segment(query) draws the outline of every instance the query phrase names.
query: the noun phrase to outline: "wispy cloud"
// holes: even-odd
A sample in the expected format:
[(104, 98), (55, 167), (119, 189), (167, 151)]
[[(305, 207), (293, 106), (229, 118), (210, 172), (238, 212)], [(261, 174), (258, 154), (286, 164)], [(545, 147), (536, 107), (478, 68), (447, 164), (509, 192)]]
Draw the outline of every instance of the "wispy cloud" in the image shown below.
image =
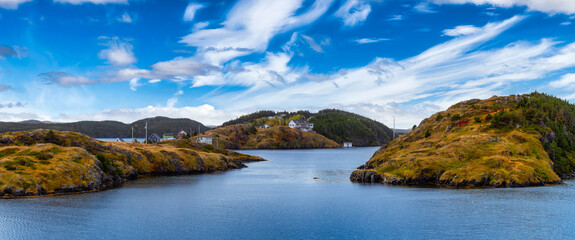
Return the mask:
[(17, 9), (19, 5), (26, 2), (30, 2), (34, 0), (0, 0), (0, 6), (1, 8), (10, 9)]
[(5, 103), (0, 103), (0, 109), (5, 108), (20, 108), (25, 107), (26, 104), (19, 102), (3, 102)]
[[(308, 81), (311, 77), (309, 72), (290, 68), (286, 64), (281, 71), (275, 71), (276, 75), (269, 74), (267, 79), (274, 84), (265, 84), (257, 68), (266, 69), (266, 64), (262, 63), (243, 68), (242, 74), (229, 74), (218, 76), (223, 79), (217, 82), (232, 85), (246, 81), (238, 79), (244, 76), (251, 78), (260, 77), (260, 81), (253, 81), (248, 90), (216, 95), (210, 101), (231, 110), (242, 111), (255, 110), (262, 107), (256, 103), (264, 103), (267, 108), (274, 106), (281, 109), (292, 109), (305, 108), (314, 109), (338, 106), (342, 108), (359, 110), (368, 116), (380, 119), (393, 114), (405, 114), (397, 116), (406, 119), (422, 119), (431, 113), (420, 109), (424, 103), (425, 108), (435, 110), (445, 108), (456, 102), (470, 98), (484, 98), (507, 92), (515, 93), (514, 84), (539, 79), (550, 73), (575, 66), (575, 43), (565, 45), (546, 39), (533, 43), (518, 41), (501, 48), (485, 50), (480, 46), (521, 21), (525, 17), (517, 16), (501, 22), (490, 23), (482, 27), (474, 34), (460, 35), (451, 40), (435, 46), (415, 56), (399, 61), (383, 58), (376, 58), (372, 63), (360, 68), (344, 70), (326, 77), (319, 81)], [(289, 75), (292, 81), (281, 81)], [(402, 108), (411, 110), (398, 111)]]
[(6, 46), (0, 46), (0, 59), (5, 59), (6, 56), (16, 56), (17, 54), (17, 53), (13, 48)]
[(60, 3), (64, 3), (76, 5), (87, 3), (98, 4), (128, 4), (128, 0), (54, 0), (54, 2)]
[(41, 73), (37, 76), (43, 79), (44, 79), (46, 84), (57, 84), (63, 86), (69, 86), (80, 85), (93, 84), (97, 82), (95, 81), (87, 78), (83, 76), (78, 76), (65, 72), (47, 72), (45, 73)]
[(194, 20), (196, 12), (200, 9), (204, 7), (203, 5), (195, 3), (190, 3), (186, 8), (183, 16), (183, 20), (186, 21), (191, 22)]
[(361, 38), (359, 39), (355, 39), (354, 42), (356, 42), (358, 44), (364, 44), (375, 43), (384, 41), (388, 41), (392, 39), (386, 38)]
[(0, 92), (8, 90), (12, 88), (12, 87), (8, 85), (4, 85), (0, 84)]
[(297, 0), (283, 1), (251, 0), (240, 0), (229, 12), (226, 20), (222, 23), (223, 27), (212, 29), (204, 29), (198, 30), (184, 37), (181, 42), (191, 46), (198, 47), (200, 54), (208, 64), (219, 66), (228, 61), (237, 57), (248, 55), (255, 52), (262, 52), (266, 50), (272, 37), (279, 33), (307, 24), (311, 23), (325, 13), (331, 4), (331, 1), (323, 0), (318, 0), (310, 7), (297, 16), (296, 13), (301, 7), (302, 2)]
[(463, 26), (458, 26), (453, 29), (447, 29), (443, 31), (443, 34), (447, 36), (459, 36), (476, 33), (482, 30), (480, 28), (470, 25), (461, 25)]
[(429, 3), (427, 2), (422, 2), (414, 6), (414, 10), (417, 12), (422, 13), (426, 13), (428, 14), (433, 13), (437, 13), (437, 11), (433, 10)]
[(120, 22), (128, 23), (132, 23), (133, 22), (132, 17), (127, 13), (123, 13), (125, 14), (121, 14), (123, 15), (117, 19)]
[(550, 86), (554, 88), (566, 88), (571, 89), (575, 88), (575, 74), (573, 73), (569, 73), (571, 74), (566, 74), (562, 76), (560, 80), (558, 80), (550, 82)]
[(286, 51), (297, 52), (301, 55), (303, 55), (303, 48), (308, 48), (318, 53), (324, 53), (323, 46), (328, 46), (330, 41), (327, 38), (319, 43), (313, 38), (309, 36), (302, 34), (298, 32), (294, 32), (291, 37), (288, 43), (287, 43), (282, 47)]
[(469, 3), (479, 5), (490, 5), (498, 7), (508, 8), (516, 6), (523, 7), (527, 7), (531, 11), (535, 11), (544, 12), (550, 14), (555, 14), (559, 13), (564, 14), (575, 14), (575, 1), (571, 0), (433, 0), (434, 3), (439, 4), (465, 4)]
[(388, 20), (389, 21), (399, 21), (404, 20), (404, 16), (402, 15), (395, 15), (391, 16)]
[(126, 42), (122, 41), (117, 37), (100, 37), (100, 39), (107, 41), (103, 44), (109, 48), (103, 50), (99, 52), (98, 56), (102, 59), (106, 59), (111, 64), (116, 66), (120, 66), (129, 65), (135, 63), (137, 60), (133, 52), (133, 46)]
[(345, 26), (354, 26), (361, 23), (365, 21), (371, 11), (371, 5), (367, 1), (359, 0), (348, 0), (335, 12), (334, 16), (341, 18), (343, 21)]

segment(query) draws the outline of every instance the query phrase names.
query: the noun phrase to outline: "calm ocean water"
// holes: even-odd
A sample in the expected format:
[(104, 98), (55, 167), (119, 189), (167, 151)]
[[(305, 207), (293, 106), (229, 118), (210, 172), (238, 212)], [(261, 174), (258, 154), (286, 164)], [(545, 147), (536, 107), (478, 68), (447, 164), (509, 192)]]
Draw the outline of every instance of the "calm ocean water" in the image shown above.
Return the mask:
[(262, 156), (270, 161), (248, 164), (249, 168), (216, 174), (139, 179), (116, 189), (94, 193), (23, 199), (0, 199), (0, 239), (573, 239), (575, 235), (575, 181), (568, 181), (569, 185), (513, 189), (480, 189), (464, 190), (432, 188), (420, 188), (356, 184), (348, 181), (351, 170), (367, 161), (377, 148), (353, 148), (355, 149), (312, 150), (242, 151), (246, 153)]

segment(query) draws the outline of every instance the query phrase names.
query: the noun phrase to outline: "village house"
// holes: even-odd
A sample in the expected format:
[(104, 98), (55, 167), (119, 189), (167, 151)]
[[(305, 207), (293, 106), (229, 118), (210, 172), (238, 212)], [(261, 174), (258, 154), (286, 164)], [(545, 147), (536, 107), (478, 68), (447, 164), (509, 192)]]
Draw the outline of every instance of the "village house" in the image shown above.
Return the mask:
[(312, 130), (314, 126), (313, 123), (309, 123), (308, 121), (302, 120), (291, 120), (288, 124), (289, 127), (295, 129), (296, 129), (307, 132)]
[(173, 133), (164, 133), (163, 136), (162, 141), (171, 140), (175, 140), (175, 137)]
[(178, 139), (182, 139), (188, 134), (183, 130), (179, 132), (177, 138)]
[(352, 142), (343, 142), (343, 147), (345, 148), (349, 148), (353, 147), (353, 146)]
[(148, 137), (148, 141), (151, 143), (156, 143), (161, 141), (161, 139), (158, 134), (154, 133), (151, 133), (153, 134)]
[(213, 139), (212, 137), (208, 137), (202, 136), (204, 137), (197, 137), (196, 142), (199, 143), (209, 144), (213, 144)]

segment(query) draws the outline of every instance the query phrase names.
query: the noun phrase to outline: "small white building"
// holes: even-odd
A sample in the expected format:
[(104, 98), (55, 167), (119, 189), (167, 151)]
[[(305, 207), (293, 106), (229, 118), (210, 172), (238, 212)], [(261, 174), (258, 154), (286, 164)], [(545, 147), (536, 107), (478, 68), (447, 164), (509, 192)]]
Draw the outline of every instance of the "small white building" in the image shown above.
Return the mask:
[(207, 137), (203, 136), (205, 137), (197, 137), (196, 142), (199, 143), (209, 144), (213, 144), (213, 138), (211, 137)]
[(270, 128), (270, 126), (266, 124), (262, 125), (258, 128), (264, 129), (266, 129)]
[(314, 124), (304, 120), (291, 120), (288, 124), (289, 127), (295, 129), (297, 129), (303, 131), (311, 131), (313, 130)]
[(345, 148), (349, 148), (353, 147), (352, 142), (343, 142), (343, 147)]

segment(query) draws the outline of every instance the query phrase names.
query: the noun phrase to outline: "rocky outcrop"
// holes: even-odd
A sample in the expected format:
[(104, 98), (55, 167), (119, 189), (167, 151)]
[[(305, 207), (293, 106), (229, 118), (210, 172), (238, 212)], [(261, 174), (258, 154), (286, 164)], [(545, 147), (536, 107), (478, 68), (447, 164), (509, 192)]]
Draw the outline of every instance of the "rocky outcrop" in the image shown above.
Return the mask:
[(567, 178), (575, 175), (575, 161), (572, 157), (575, 151), (575, 106), (565, 101), (539, 93), (533, 93), (527, 95), (500, 97), (495, 96), (489, 99), (464, 101), (454, 105), (445, 111), (439, 112), (425, 119), (412, 131), (384, 145), (364, 164), (351, 174), (350, 181), (362, 183), (381, 183), (403, 185), (430, 185), (459, 188), (478, 187), (523, 187), (562, 183), (561, 178)]

